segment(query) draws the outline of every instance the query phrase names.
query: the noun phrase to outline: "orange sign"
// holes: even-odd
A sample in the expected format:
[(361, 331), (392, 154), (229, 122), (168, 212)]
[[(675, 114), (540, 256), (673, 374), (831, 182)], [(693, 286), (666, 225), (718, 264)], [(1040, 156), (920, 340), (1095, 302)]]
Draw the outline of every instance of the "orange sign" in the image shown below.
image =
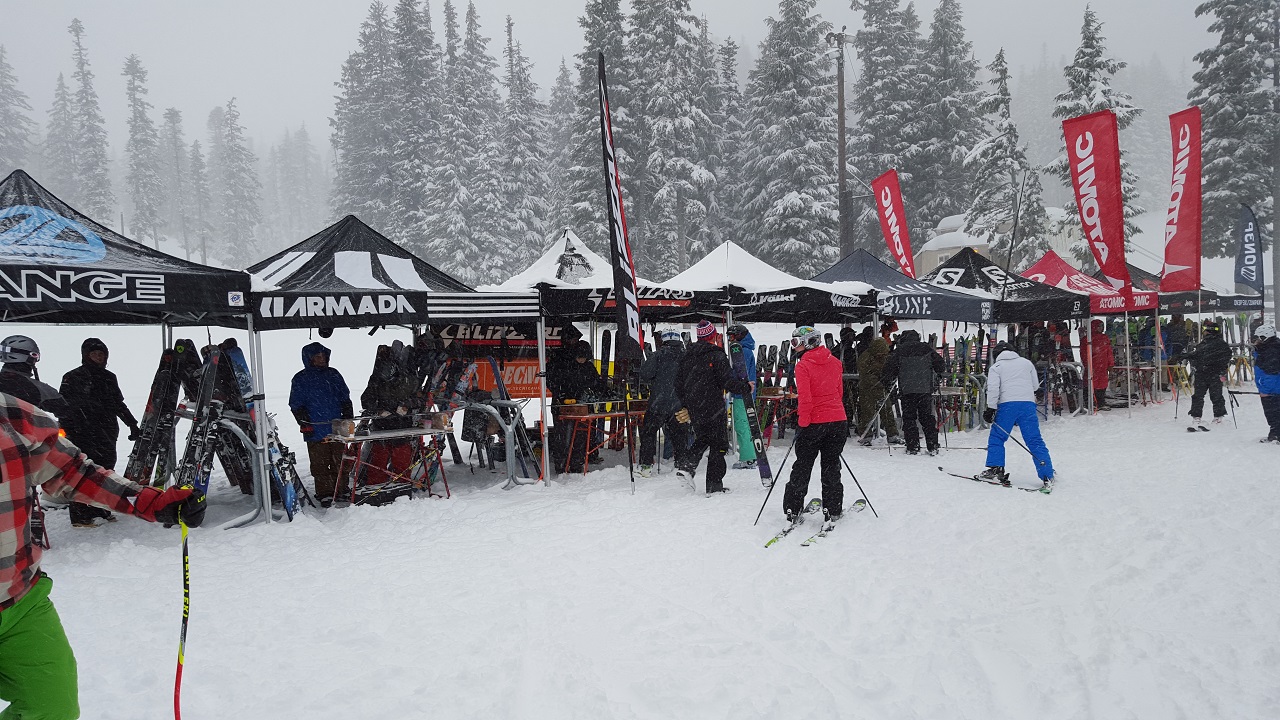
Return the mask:
[[(537, 357), (508, 360), (502, 368), (503, 381), (512, 398), (538, 398), (540, 390), (540, 381), (537, 376), (538, 368)], [(486, 361), (477, 362), (477, 386), (484, 390), (496, 390), (491, 364)]]

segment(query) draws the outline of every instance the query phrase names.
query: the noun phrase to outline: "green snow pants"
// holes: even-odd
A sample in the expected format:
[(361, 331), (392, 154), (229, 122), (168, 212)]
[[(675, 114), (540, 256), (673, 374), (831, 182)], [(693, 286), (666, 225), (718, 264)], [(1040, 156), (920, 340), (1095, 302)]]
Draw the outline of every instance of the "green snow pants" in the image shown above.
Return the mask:
[(52, 582), (48, 577), (42, 577), (27, 595), (14, 605), (0, 612), (0, 699), (11, 704), (0, 713), (0, 720), (74, 720), (79, 717), (76, 661), (56, 611), (49, 598)]
[(744, 401), (740, 396), (734, 396), (732, 402), (732, 417), (738, 448), (738, 458), (740, 462), (749, 462), (757, 459), (746, 413)]

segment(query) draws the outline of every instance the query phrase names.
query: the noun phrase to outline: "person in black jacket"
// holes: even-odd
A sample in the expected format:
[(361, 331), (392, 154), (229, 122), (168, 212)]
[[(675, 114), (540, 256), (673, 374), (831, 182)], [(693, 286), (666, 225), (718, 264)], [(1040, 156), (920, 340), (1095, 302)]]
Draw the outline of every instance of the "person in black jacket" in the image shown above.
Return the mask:
[(945, 364), (940, 354), (921, 340), (918, 331), (908, 330), (900, 334), (896, 347), (888, 357), (880, 381), (889, 388), (896, 379), (901, 395), (902, 417), (908, 454), (918, 454), (920, 450), (920, 435), (917, 423), (923, 427), (928, 454), (937, 455), (939, 446), (937, 424), (932, 405), (932, 395), (937, 388), (939, 380), (945, 372)]
[[(391, 346), (378, 346), (374, 367), (365, 390), (360, 397), (364, 414), (376, 417), (370, 424), (373, 431), (408, 429), (414, 425), (413, 413), (423, 408), (424, 404), (417, 381), (417, 372), (413, 365), (412, 350), (397, 339)], [(408, 437), (376, 441), (370, 449), (365, 484), (371, 485), (383, 483), (392, 478), (388, 474), (388, 466), (392, 475), (401, 476), (413, 462), (413, 444)]]
[(681, 407), (680, 399), (676, 396), (675, 381), (680, 360), (684, 354), (684, 343), (677, 331), (662, 332), (660, 347), (644, 361), (639, 371), (640, 379), (648, 385), (650, 390), (648, 405), (640, 428), (639, 475), (651, 478), (656, 454), (656, 439), (659, 428), (663, 428), (676, 451), (677, 466), (688, 443), (688, 426), (675, 420), (675, 414)]
[(1215, 423), (1221, 423), (1227, 412), (1223, 391), (1224, 378), (1233, 355), (1232, 350), (1222, 338), (1220, 325), (1212, 321), (1206, 321), (1203, 327), (1204, 339), (1192, 349), (1170, 358), (1171, 362), (1190, 361), (1194, 374), (1194, 386), (1191, 406), (1189, 414), (1199, 426), (1204, 426), (1201, 420), (1204, 404), (1204, 398), (1207, 390), (1212, 402)]
[(687, 489), (694, 490), (694, 475), (703, 453), (709, 450), (706, 483), (706, 495), (729, 491), (722, 483), (727, 469), (724, 456), (728, 449), (727, 422), (724, 392), (744, 393), (750, 392), (750, 383), (736, 377), (714, 325), (704, 319), (697, 327), (698, 341), (685, 352), (679, 363), (675, 379), (675, 391), (690, 419), (695, 439), (693, 445), (677, 465), (677, 474)]
[(65, 417), (70, 411), (70, 406), (56, 389), (40, 381), (36, 367), (40, 357), (39, 349), (34, 340), (26, 336), (16, 335), (0, 340), (0, 362), (4, 363), (3, 369), (0, 373), (0, 392), (17, 397), (59, 418)]
[[(842, 362), (843, 402), (847, 418), (856, 420), (858, 401), (858, 381), (857, 377), (858, 335), (852, 327), (845, 327), (840, 332), (840, 342), (836, 353)], [(855, 425), (851, 421), (848, 425), (851, 433)]]
[[(555, 376), (553, 386), (549, 381), (549, 389), (560, 404), (572, 399), (575, 403), (594, 401), (606, 397), (606, 386), (593, 361), (594, 354), (590, 344), (585, 341), (580, 341), (567, 349), (572, 359), (571, 363), (561, 367)], [(562, 432), (563, 453), (560, 458), (568, 457), (569, 471), (580, 472), (585, 464), (587, 446), (596, 444), (598, 434), (602, 431), (603, 420), (594, 424), (591, 434)], [(589, 462), (598, 462), (598, 453), (591, 453)], [(576, 436), (578, 440), (576, 445), (569, 447)], [(572, 431), (570, 423), (566, 422), (565, 426)]]
[[(70, 412), (60, 419), (68, 440), (99, 466), (114, 470), (117, 459), (116, 447), (119, 433), (118, 420), (123, 420), (130, 430), (129, 439), (135, 440), (139, 431), (138, 422), (126, 405), (116, 375), (106, 369), (110, 351), (102, 340), (90, 337), (81, 344), (82, 365), (64, 374), (59, 391), (70, 407)], [(72, 525), (79, 527), (93, 527), (95, 517), (113, 521), (114, 517), (108, 510), (76, 502), (70, 508)]]

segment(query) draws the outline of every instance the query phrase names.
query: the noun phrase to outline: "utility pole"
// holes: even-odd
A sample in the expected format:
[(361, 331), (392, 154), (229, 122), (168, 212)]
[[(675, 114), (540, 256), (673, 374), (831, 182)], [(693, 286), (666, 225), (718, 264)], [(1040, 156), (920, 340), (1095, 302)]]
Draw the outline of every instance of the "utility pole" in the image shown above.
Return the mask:
[(841, 257), (849, 256), (853, 251), (853, 239), (850, 224), (851, 207), (852, 203), (847, 188), (847, 154), (845, 111), (845, 45), (853, 45), (853, 38), (845, 32), (847, 26), (843, 26), (839, 33), (827, 33), (826, 40), (829, 46), (837, 47), (837, 96), (838, 134), (838, 192), (839, 234)]

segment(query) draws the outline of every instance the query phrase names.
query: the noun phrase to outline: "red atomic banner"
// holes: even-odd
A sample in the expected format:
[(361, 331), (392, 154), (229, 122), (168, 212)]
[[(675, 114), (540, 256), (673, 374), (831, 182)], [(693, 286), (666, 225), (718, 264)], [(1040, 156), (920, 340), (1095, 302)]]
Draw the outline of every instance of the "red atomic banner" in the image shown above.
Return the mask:
[(1199, 107), (1192, 107), (1169, 116), (1173, 154), (1173, 167), (1170, 198), (1165, 222), (1164, 263), (1160, 288), (1161, 292), (1197, 291), (1201, 284), (1201, 216), (1202, 204), (1201, 171), (1201, 112)]
[(891, 254), (904, 274), (912, 278), (916, 278), (912, 250), (905, 218), (903, 199), (896, 170), (892, 169), (873, 180), (871, 184), (882, 231)]
[(1063, 121), (1063, 127), (1072, 182), (1084, 236), (1105, 279), (1114, 289), (1128, 294), (1132, 289), (1125, 256), (1124, 219), (1119, 142), (1116, 116), (1109, 109)]

